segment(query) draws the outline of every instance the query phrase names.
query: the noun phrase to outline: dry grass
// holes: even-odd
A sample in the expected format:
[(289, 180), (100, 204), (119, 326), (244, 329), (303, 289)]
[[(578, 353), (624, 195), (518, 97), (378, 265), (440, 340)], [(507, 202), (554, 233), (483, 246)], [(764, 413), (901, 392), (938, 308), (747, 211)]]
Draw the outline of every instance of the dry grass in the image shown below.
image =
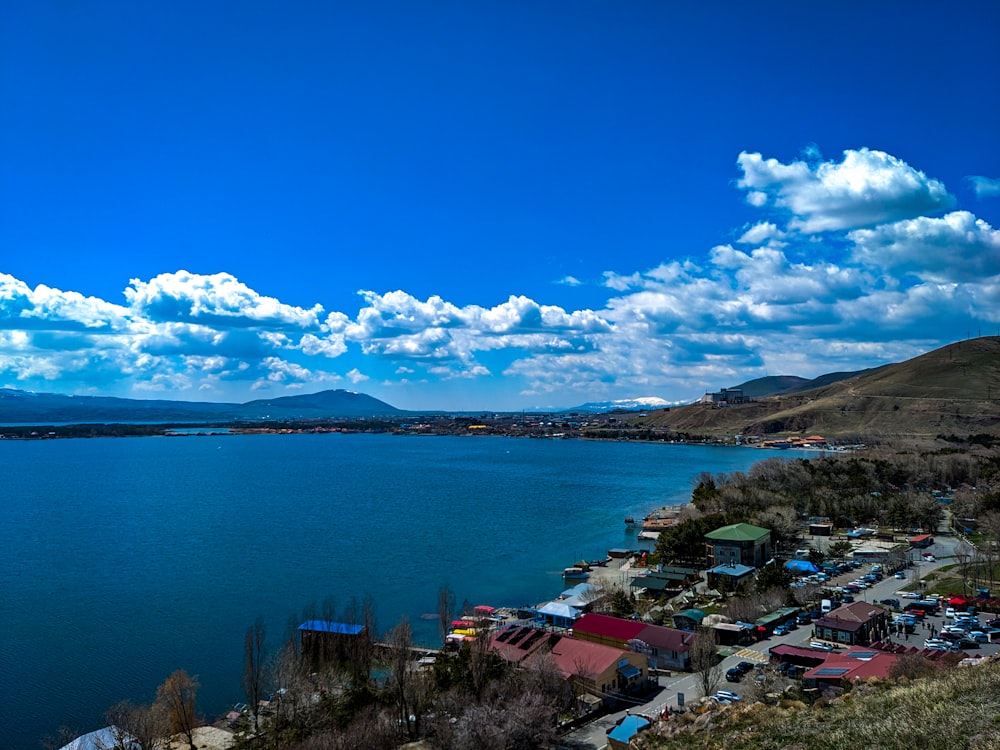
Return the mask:
[(759, 704), (714, 712), (710, 721), (674, 726), (667, 721), (644, 736), (640, 747), (646, 750), (686, 750), (718, 748), (729, 750), (843, 750), (848, 747), (863, 750), (913, 750), (917, 748), (947, 748), (951, 750), (1000, 750), (1000, 661), (975, 667), (951, 669), (933, 677), (910, 682), (865, 684), (839, 698), (828, 701), (823, 699), (810, 707), (790, 701), (773, 708)]
[(806, 434), (819, 433), (829, 437), (865, 438), (869, 442), (893, 442), (901, 438), (926, 440), (941, 434), (970, 435), (980, 433), (996, 434), (1000, 428), (1000, 337), (985, 337), (950, 345), (905, 362), (886, 366), (850, 379), (800, 393), (763, 398), (748, 404), (721, 409), (709, 404), (697, 404), (654, 413), (629, 420), (647, 428), (699, 435), (747, 434), (752, 435)]

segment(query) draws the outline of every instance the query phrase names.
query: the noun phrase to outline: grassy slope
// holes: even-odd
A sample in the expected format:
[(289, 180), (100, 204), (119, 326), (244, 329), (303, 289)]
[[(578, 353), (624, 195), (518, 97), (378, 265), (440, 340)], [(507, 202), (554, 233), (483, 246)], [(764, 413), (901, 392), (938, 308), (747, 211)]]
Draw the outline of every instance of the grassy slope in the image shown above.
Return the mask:
[(686, 728), (680, 729), (676, 718), (665, 723), (664, 731), (674, 734), (657, 736), (657, 729), (643, 736), (642, 748), (665, 750), (706, 750), (712, 748), (731, 750), (911, 750), (918, 748), (947, 748), (951, 750), (988, 750), (1000, 747), (1000, 662), (975, 667), (950, 669), (936, 676), (898, 685), (887, 683), (857, 686), (854, 691), (830, 702), (821, 701), (811, 708), (796, 702), (785, 707), (753, 706), (724, 708), (688, 722)]
[(905, 362), (886, 366), (853, 378), (801, 393), (762, 399), (749, 404), (724, 408), (701, 404), (652, 413), (640, 421), (655, 428), (705, 435), (737, 434), (762, 435), (818, 433), (828, 437), (846, 436), (869, 437), (932, 437), (939, 434), (1000, 433), (1000, 337), (984, 337), (950, 345)]

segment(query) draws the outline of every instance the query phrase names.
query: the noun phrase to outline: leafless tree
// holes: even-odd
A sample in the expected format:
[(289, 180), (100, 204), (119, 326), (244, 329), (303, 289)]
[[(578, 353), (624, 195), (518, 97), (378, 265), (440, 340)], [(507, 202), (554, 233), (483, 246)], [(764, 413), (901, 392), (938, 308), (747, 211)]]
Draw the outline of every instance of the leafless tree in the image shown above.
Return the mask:
[(252, 727), (255, 734), (259, 727), (259, 706), (263, 691), (264, 657), (265, 626), (262, 618), (258, 617), (252, 627), (247, 630), (245, 638), (244, 658), (244, 669), (242, 677), (242, 686), (249, 705), (252, 721)]
[(703, 696), (711, 695), (719, 684), (722, 676), (722, 667), (712, 632), (704, 629), (697, 632), (692, 643), (689, 653), (692, 671), (696, 674), (697, 681)]
[(450, 629), (451, 623), (454, 619), (456, 604), (456, 598), (454, 593), (447, 584), (442, 584), (438, 591), (437, 609), (438, 629), (441, 640), (443, 642)]
[(189, 676), (185, 670), (177, 670), (172, 674), (158, 687), (155, 708), (164, 712), (171, 732), (181, 734), (192, 748), (194, 747), (193, 730), (200, 725), (196, 703), (197, 690), (200, 686), (196, 678)]
[(112, 706), (105, 714), (105, 721), (110, 725), (111, 744), (100, 742), (101, 750), (156, 750), (164, 746), (170, 731), (163, 711), (152, 705), (136, 705), (126, 701), (120, 701)]

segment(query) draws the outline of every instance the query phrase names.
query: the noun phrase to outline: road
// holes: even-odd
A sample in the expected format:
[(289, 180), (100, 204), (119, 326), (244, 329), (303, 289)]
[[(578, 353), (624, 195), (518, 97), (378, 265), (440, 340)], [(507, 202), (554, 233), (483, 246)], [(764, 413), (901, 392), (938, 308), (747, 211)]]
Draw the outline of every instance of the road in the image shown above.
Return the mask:
[[(669, 678), (660, 677), (661, 688), (648, 702), (629, 708), (631, 712), (653, 717), (658, 716), (667, 708), (677, 708), (679, 694), (683, 694), (685, 705), (697, 702), (701, 696), (697, 675), (681, 673)], [(779, 644), (802, 646), (812, 639), (810, 626), (802, 626), (783, 636), (773, 636), (739, 650), (724, 659), (721, 674), (741, 661), (765, 663), (769, 660), (768, 649)], [(571, 733), (564, 738), (563, 746), (575, 750), (600, 750), (607, 745), (607, 733), (627, 712), (622, 710), (603, 717)], [(882, 599), (899, 598), (896, 592), (910, 583), (910, 574), (903, 581), (890, 576), (854, 597), (856, 601), (877, 602)], [(937, 559), (935, 563), (917, 562), (921, 577), (951, 561), (941, 559), (951, 557), (958, 540), (949, 536), (935, 537), (935, 544), (928, 549)], [(855, 571), (844, 574), (828, 582), (828, 586), (840, 586), (870, 570), (869, 565)], [(744, 692), (740, 683), (723, 683), (719, 686), (739, 693)], [(923, 641), (922, 635), (918, 633), (910, 637), (911, 645), (920, 646)], [(935, 619), (938, 629), (944, 623), (943, 617)]]

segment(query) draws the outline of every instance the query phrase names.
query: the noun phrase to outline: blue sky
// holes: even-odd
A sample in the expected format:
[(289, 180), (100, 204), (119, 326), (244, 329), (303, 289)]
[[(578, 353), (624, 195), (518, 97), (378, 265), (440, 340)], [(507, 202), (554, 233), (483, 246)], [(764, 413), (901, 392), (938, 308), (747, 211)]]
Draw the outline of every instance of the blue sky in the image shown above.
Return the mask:
[(1000, 5), (980, 2), (690, 3), (644, 2), (70, 3), (41, 1), (0, 6), (0, 387), (79, 394), (236, 401), (337, 388), (366, 392), (404, 409), (522, 409), (647, 396), (679, 401), (767, 374), (817, 375), (899, 361), (960, 338), (1000, 333)]

